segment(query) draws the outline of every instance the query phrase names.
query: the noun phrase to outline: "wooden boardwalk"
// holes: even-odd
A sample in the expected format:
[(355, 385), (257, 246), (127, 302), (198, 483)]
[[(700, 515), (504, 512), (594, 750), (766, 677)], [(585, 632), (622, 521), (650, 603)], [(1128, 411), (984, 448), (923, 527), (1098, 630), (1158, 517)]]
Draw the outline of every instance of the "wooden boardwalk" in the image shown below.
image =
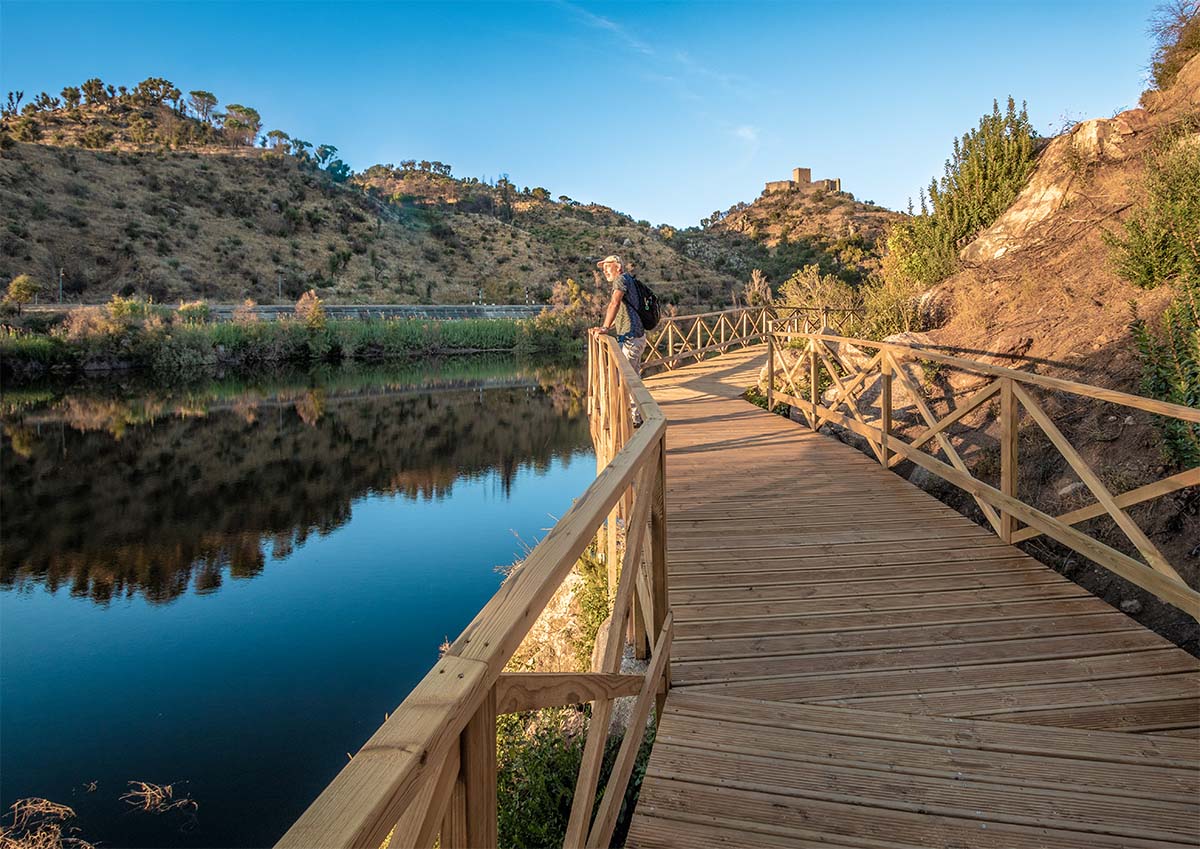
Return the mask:
[(707, 846), (785, 847), (1138, 847), (1200, 844), (1200, 662), (847, 445), (740, 401), (764, 360), (758, 346), (645, 380), (667, 417), (667, 559), (674, 624), (670, 690), (627, 842), (630, 847)]

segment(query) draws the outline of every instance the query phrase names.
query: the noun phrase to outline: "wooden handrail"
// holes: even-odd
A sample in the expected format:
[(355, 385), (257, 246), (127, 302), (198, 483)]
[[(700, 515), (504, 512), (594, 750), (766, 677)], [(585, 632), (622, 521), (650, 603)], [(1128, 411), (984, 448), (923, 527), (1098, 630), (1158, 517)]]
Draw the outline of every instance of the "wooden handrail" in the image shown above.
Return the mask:
[[(1113, 495), (1025, 386), (1033, 386), (1128, 407), (1188, 422), (1200, 422), (1200, 410), (1091, 385), (980, 362), (916, 346), (814, 332), (778, 331), (772, 324), (766, 334), (770, 375), (769, 402), (780, 400), (800, 408), (815, 431), (825, 422), (834, 422), (865, 438), (882, 465), (890, 468), (907, 459), (971, 494), (1000, 538), (1013, 544), (1045, 534), (1199, 619), (1200, 593), (1188, 585), (1124, 508), (1200, 483), (1200, 466), (1121, 494)], [(1095, 504), (1054, 517), (1021, 500), (1018, 494), (1019, 458), (1018, 426), (1022, 410), (1046, 436), (1095, 499)], [(998, 393), (1000, 397), (1000, 477), (999, 488), (974, 477), (948, 436), (950, 425), (959, 424)], [(919, 360), (929, 360), (993, 379), (939, 420), (927, 404), (918, 382), (908, 372), (908, 366)], [(910, 440), (901, 439), (893, 430), (893, 381), (905, 390), (926, 426)], [(1126, 536), (1140, 560), (1082, 532), (1075, 525), (1098, 516), (1109, 516)], [(869, 420), (857, 401), (875, 381), (880, 381), (879, 416)], [(825, 393), (820, 392), (820, 373), (823, 368), (833, 386)], [(799, 386), (797, 377), (806, 362), (808, 367), (807, 388)], [(863, 349), (857, 363), (846, 356), (848, 347)], [(798, 354), (790, 365), (780, 354), (782, 347)], [(782, 375), (785, 392), (774, 387), (778, 373)], [(940, 449), (950, 463), (934, 456)], [(922, 450), (930, 442), (938, 448)]]
[[(416, 687), (285, 834), (278, 847), (383, 847), (431, 846), (439, 836), (443, 849), (468, 846), (481, 849), (496, 847), (496, 711), (570, 704), (583, 697), (593, 699), (593, 712), (566, 843), (570, 846), (606, 846), (617, 818), (610, 798), (623, 796), (637, 748), (651, 702), (661, 707), (668, 680), (671, 622), (666, 570), (665, 507), (665, 418), (612, 337), (588, 337), (588, 405), (598, 460), (598, 476), (491, 598)], [(505, 673), (505, 666), (573, 565), (600, 533), (608, 562), (613, 610), (604, 657), (595, 670), (549, 680), (534, 673)], [(614, 698), (632, 692), (639, 694), (628, 736), (604, 797), (607, 803), (592, 820), (592, 806)], [(637, 688), (618, 669), (627, 631), (654, 647), (650, 667)], [(634, 428), (634, 409), (642, 421)], [(649, 645), (637, 645), (643, 656)]]
[(746, 346), (762, 342), (767, 331), (767, 322), (771, 320), (791, 320), (796, 329), (817, 330), (826, 328), (843, 331), (850, 329), (855, 319), (863, 313), (859, 309), (773, 305), (749, 307), (663, 317), (659, 324), (647, 334), (647, 343), (643, 357), (643, 368), (664, 368), (669, 370), (696, 359), (715, 353), (723, 353), (735, 346)]

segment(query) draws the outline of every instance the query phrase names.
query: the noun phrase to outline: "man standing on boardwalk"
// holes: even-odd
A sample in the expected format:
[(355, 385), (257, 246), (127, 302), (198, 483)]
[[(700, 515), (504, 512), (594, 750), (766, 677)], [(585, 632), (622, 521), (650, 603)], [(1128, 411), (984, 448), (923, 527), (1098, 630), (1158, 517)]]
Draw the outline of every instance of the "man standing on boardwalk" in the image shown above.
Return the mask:
[[(590, 329), (592, 334), (607, 334), (614, 331), (622, 352), (639, 375), (641, 371), (641, 362), (646, 343), (645, 332), (638, 311), (640, 306), (638, 290), (632, 275), (625, 272), (621, 258), (616, 255), (610, 255), (597, 263), (608, 282), (612, 284), (612, 293), (602, 325)], [(641, 424), (640, 412), (632, 405), (635, 426)]]

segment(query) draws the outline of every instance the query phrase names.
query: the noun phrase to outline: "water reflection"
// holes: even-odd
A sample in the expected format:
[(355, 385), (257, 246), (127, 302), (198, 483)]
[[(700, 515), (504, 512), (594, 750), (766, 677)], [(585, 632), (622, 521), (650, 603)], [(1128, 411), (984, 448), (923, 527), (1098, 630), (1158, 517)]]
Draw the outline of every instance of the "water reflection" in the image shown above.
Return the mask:
[(139, 593), (154, 602), (169, 602), (186, 592), (213, 593), (229, 578), (250, 578), (261, 573), (270, 559), (282, 560), (313, 534), (325, 535), (349, 521), (352, 501), (369, 494), (393, 494), (416, 500), (445, 499), (458, 479), (496, 472), (506, 495), (519, 468), (547, 469), (554, 459), (579, 451), (588, 444), (581, 375), (571, 367), (522, 365), (500, 358), (401, 368), (345, 368), (253, 381), (231, 379), (173, 392), (134, 386), (32, 389), (0, 395), (0, 469), (4, 543), (0, 551), (0, 587), (21, 588), (36, 583), (102, 602)]

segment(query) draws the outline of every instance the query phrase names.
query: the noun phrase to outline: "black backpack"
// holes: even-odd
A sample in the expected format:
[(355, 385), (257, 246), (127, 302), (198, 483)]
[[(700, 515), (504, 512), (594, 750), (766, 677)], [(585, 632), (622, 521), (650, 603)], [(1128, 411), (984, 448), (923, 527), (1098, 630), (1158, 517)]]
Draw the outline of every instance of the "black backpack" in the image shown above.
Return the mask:
[(650, 288), (635, 277), (633, 278), (638, 297), (638, 304), (635, 308), (644, 330), (654, 329), (659, 323), (661, 314), (659, 301), (654, 292)]

